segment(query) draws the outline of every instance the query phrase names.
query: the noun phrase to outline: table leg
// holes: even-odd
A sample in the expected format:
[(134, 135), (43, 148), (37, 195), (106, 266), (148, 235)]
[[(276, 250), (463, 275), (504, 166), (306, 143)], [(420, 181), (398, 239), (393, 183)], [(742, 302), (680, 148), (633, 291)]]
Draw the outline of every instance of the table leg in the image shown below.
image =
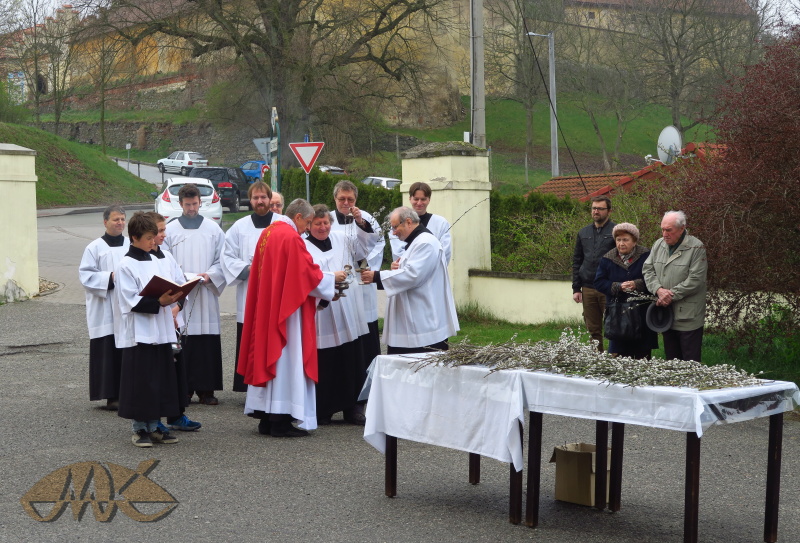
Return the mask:
[(397, 438), (386, 434), (385, 472), (385, 495), (388, 497), (396, 497), (397, 481)]
[(698, 543), (698, 537), (699, 484), (700, 472), (700, 457), (701, 439), (695, 432), (687, 432), (686, 462), (685, 498), (684, 519), (684, 543)]
[(783, 426), (783, 413), (770, 416), (769, 432), (768, 453), (764, 531), (764, 542), (773, 543), (777, 541), (777, 532), (779, 509), (780, 475), (781, 470)]
[(529, 443), (527, 463), (526, 519), (525, 517), (525, 524), (530, 527), (534, 528), (538, 526), (539, 518), (540, 486), (541, 479), (542, 437), (542, 413), (530, 412), (529, 435)]
[(613, 512), (618, 512), (621, 507), (621, 490), (625, 425), (625, 423), (612, 423), (611, 469), (610, 474), (609, 503), (609, 509)]
[(480, 455), (475, 453), (469, 453), (469, 482), (474, 485), (479, 484), (480, 480)]
[[(514, 464), (510, 462), (509, 514), (509, 522), (513, 524), (520, 524), (522, 515), (522, 482), (523, 470), (516, 471)], [(523, 436), (523, 428), (522, 423), (518, 423), (521, 441)]]
[(606, 509), (607, 489), (607, 474), (608, 458), (607, 454), (608, 442), (608, 422), (598, 420), (596, 423), (596, 436), (595, 491), (595, 508), (602, 510)]

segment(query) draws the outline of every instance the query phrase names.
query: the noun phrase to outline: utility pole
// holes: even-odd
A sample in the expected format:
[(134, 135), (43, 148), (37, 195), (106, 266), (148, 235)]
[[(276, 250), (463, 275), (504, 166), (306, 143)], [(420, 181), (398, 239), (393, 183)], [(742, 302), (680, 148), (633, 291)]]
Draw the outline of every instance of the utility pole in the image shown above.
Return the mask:
[(483, 7), (483, 0), (470, 0), (470, 16), (471, 66), (471, 129), (472, 143), (477, 147), (486, 148), (485, 97), (484, 52)]
[(550, 116), (551, 148), (551, 173), (552, 177), (556, 177), (560, 176), (559, 169), (558, 140), (556, 97), (555, 56), (554, 47), (554, 31), (547, 34), (539, 34), (528, 31), (529, 36), (548, 37), (549, 82)]

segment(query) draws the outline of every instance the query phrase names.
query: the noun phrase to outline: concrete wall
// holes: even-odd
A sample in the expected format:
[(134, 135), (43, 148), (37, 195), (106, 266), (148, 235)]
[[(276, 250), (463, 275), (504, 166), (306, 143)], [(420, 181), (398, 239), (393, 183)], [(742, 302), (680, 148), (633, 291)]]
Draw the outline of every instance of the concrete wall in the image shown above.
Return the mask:
[(469, 279), (470, 301), (497, 317), (514, 323), (535, 324), (551, 321), (583, 321), (581, 304), (577, 304), (572, 300), (571, 277), (497, 272), (469, 269)]
[[(401, 192), (407, 194), (410, 185), (415, 182), (424, 182), (430, 185), (432, 190), (431, 202), (428, 208), (430, 212), (443, 216), (451, 224), (452, 258), (448, 269), (456, 303), (462, 305), (470, 302), (469, 268), (491, 269), (491, 255), (489, 231), (489, 194), (492, 186), (489, 181), (488, 154), (485, 150), (459, 142), (443, 142), (445, 143), (425, 144), (406, 151), (402, 164), (402, 179)], [(404, 205), (408, 205), (408, 199), (406, 195)]]
[(0, 143), (0, 194), (4, 195), (0, 201), (0, 230), (3, 234), (0, 238), (0, 302), (8, 302), (30, 298), (39, 293), (38, 264), (38, 243), (37, 232), (35, 156), (36, 151), (12, 144)]

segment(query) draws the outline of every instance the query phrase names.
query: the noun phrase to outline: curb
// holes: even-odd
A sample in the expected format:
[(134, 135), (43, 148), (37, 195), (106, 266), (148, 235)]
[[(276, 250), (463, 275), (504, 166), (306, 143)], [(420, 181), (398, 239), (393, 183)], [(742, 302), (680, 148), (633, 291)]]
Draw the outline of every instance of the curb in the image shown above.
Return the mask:
[[(69, 208), (55, 208), (37, 209), (37, 218), (46, 217), (102, 212), (109, 206), (97, 206), (95, 207)], [(136, 204), (120, 204), (127, 210), (152, 210), (153, 206), (153, 203), (140, 203)]]

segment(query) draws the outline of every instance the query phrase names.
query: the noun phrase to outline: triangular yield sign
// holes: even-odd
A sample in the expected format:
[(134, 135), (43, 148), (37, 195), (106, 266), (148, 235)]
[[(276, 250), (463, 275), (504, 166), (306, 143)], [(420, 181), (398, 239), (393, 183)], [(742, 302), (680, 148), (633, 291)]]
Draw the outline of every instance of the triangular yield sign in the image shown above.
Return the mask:
[(324, 142), (305, 142), (301, 143), (289, 143), (290, 148), (299, 162), (305, 173), (309, 174), (315, 163), (321, 151), (324, 146)]

